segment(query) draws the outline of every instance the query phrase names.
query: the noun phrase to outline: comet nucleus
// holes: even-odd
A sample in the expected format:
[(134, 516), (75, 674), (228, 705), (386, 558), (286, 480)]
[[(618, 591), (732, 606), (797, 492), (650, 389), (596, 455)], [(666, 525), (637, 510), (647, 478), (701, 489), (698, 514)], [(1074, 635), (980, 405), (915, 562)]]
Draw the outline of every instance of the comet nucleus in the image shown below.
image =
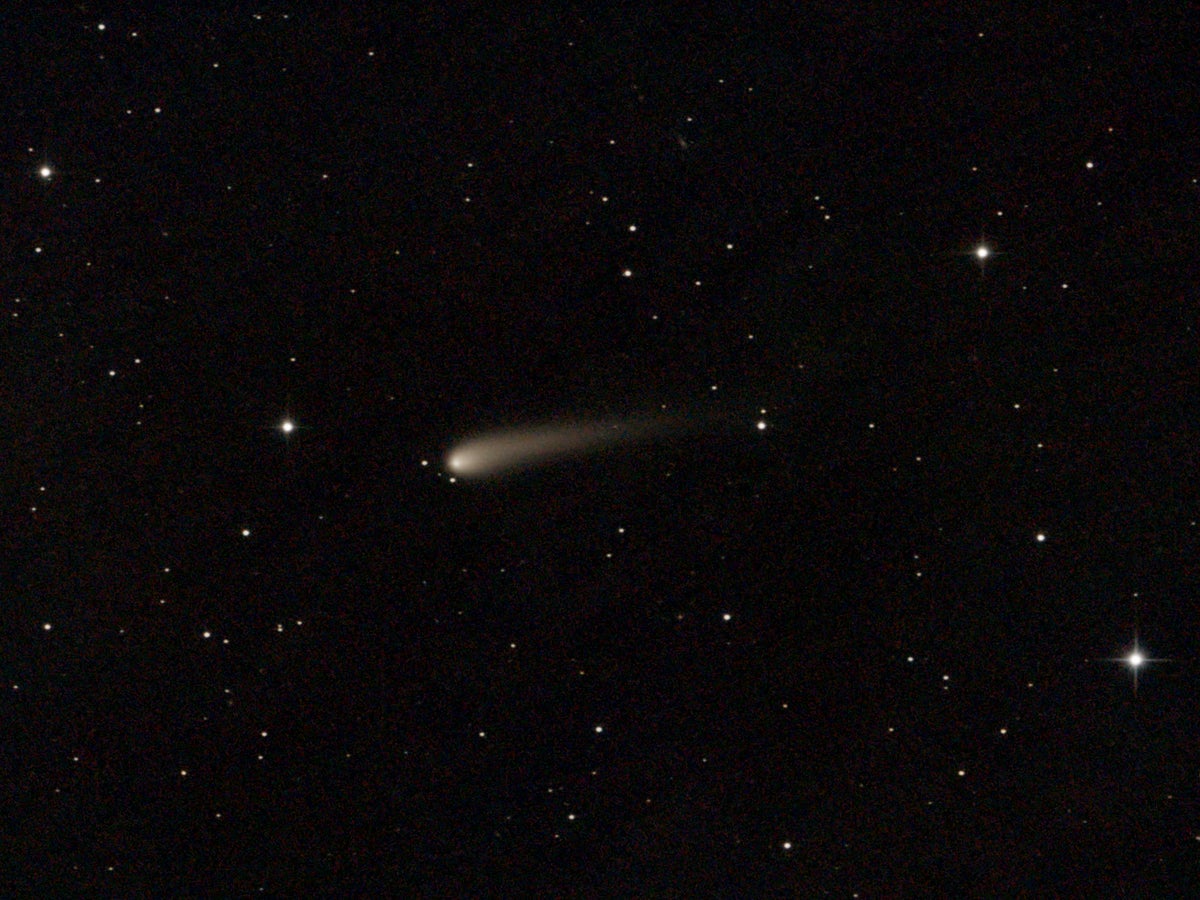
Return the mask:
[(487, 478), (508, 474), (562, 458), (587, 454), (615, 444), (627, 444), (651, 437), (660, 430), (652, 423), (629, 421), (617, 421), (609, 423), (581, 422), (497, 431), (466, 440), (453, 447), (446, 459), (447, 468), (455, 475), (467, 478)]

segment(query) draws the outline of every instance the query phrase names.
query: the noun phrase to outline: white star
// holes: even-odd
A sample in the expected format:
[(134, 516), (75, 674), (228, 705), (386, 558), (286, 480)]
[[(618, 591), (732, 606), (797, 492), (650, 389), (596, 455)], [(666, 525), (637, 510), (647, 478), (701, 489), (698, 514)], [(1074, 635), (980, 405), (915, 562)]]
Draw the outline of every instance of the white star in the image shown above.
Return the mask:
[(1121, 657), (1108, 658), (1104, 661), (1124, 664), (1133, 674), (1134, 695), (1138, 692), (1140, 670), (1149, 663), (1171, 662), (1171, 659), (1159, 658), (1152, 658), (1146, 655), (1140, 645), (1139, 639), (1135, 631), (1133, 646), (1129, 652)]
[(971, 254), (975, 259), (980, 271), (981, 277), (986, 274), (987, 265), (994, 256), (999, 255), (981, 236), (980, 241), (972, 250)]
[(955, 255), (972, 257), (979, 269), (981, 277), (985, 275), (989, 263), (995, 258), (1004, 254), (996, 249), (988, 240), (985, 232), (981, 232), (977, 241), (968, 249), (959, 250)]

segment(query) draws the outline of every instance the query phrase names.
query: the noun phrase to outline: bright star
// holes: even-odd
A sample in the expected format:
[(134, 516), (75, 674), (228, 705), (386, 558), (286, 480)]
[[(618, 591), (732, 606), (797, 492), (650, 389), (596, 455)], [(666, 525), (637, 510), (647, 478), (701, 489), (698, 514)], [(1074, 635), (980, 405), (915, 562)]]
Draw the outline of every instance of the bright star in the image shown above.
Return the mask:
[(955, 255), (972, 258), (979, 269), (981, 276), (985, 275), (988, 265), (997, 257), (1004, 255), (1002, 251), (997, 250), (989, 241), (985, 232), (981, 232), (977, 240), (968, 248), (960, 249)]
[(293, 409), (290, 394), (286, 400), (281, 417), (274, 427), (286, 439), (301, 430), (301, 427), (293, 415)]
[(975, 259), (980, 271), (981, 276), (985, 275), (988, 263), (994, 256), (999, 255), (990, 245), (986, 243), (984, 237), (981, 235), (980, 242), (972, 249), (971, 254)]
[(1135, 633), (1133, 646), (1128, 653), (1120, 657), (1108, 658), (1103, 661), (1119, 663), (1127, 667), (1133, 674), (1134, 693), (1137, 694), (1139, 683), (1139, 672), (1145, 665), (1152, 663), (1168, 662), (1172, 660), (1161, 658), (1152, 658), (1147, 656), (1141, 647), (1138, 637)]

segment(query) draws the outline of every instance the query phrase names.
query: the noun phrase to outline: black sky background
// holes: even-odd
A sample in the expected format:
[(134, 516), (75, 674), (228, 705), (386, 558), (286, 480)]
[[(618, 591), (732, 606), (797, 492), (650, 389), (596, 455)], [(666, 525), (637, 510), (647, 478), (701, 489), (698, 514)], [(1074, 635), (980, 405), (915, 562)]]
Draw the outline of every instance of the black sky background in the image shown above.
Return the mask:
[[(358, 5), (351, 11), (231, 4), (109, 13), (90, 6), (27, 8), (2, 15), (3, 123), (0, 547), (3, 764), (9, 774), (0, 883), (6, 896), (1185, 896), (1197, 873), (1197, 351), (1197, 18), (1183, 7), (820, 5), (775, 13), (716, 5), (615, 8)], [(498, 481), (470, 482), (445, 471), (443, 452), (464, 436), (561, 417), (633, 416), (662, 408), (705, 424), (695, 431)], [(1155, 661), (1133, 674), (1121, 662), (1136, 637)]]

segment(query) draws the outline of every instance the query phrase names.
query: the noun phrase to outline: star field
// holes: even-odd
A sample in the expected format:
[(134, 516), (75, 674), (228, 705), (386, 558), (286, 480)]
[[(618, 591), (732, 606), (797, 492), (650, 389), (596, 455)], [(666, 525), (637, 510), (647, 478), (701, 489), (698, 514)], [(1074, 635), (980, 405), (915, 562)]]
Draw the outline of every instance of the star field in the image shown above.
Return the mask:
[(234, 5), (105, 16), (90, 8), (12, 14), (7, 34), (0, 402), (5, 434), (0, 704), (9, 774), (4, 896), (1189, 896), (1200, 875), (1197, 637), (1200, 147), (1194, 100), (1195, 14), (1092, 9), (798, 10), (508, 10), (468, 4), (403, 12), (377, 3), (331, 13)]

